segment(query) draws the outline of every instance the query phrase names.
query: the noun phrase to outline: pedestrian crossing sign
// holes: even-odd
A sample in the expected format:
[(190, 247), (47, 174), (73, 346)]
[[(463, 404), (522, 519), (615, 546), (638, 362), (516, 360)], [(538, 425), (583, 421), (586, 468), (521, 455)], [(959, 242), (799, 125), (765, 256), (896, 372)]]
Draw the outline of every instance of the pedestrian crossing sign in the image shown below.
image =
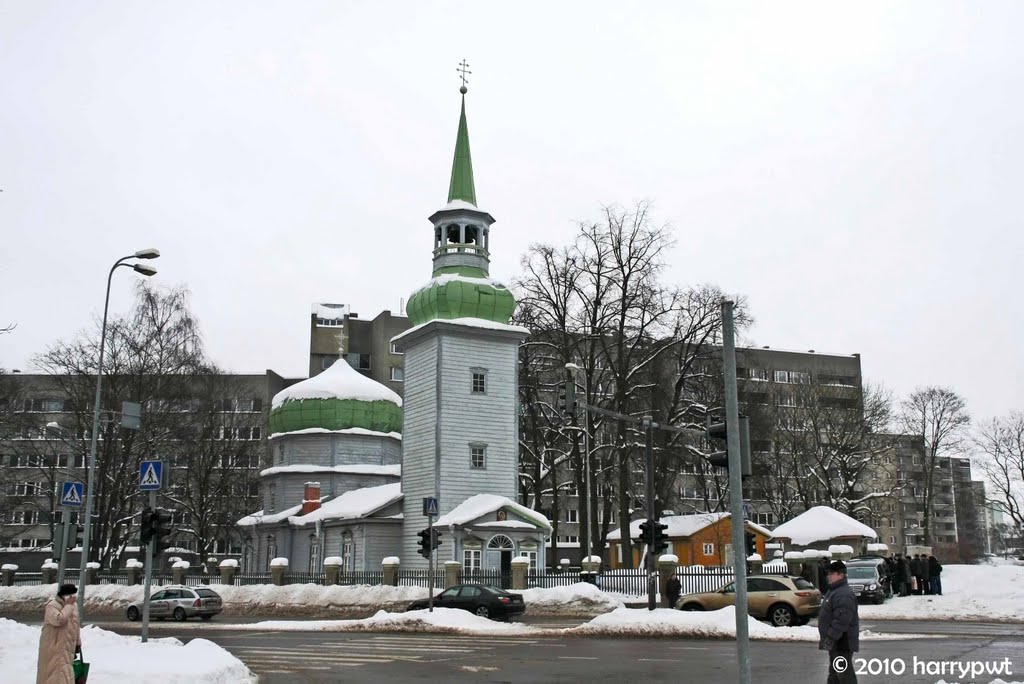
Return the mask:
[(142, 461), (140, 468), (140, 490), (145, 491), (153, 491), (161, 489), (162, 483), (162, 461)]
[(65, 506), (73, 506), (77, 507), (81, 506), (84, 498), (84, 484), (75, 482), (62, 482), (60, 505)]

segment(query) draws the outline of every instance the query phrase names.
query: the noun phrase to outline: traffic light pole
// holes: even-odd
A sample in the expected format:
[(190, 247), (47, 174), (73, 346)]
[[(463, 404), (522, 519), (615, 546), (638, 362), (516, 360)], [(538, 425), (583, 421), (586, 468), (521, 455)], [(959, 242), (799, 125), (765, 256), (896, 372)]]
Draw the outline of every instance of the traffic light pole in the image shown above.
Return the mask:
[(429, 596), (428, 603), (428, 612), (432, 613), (433, 607), (434, 578), (435, 568), (435, 551), (433, 547), (434, 532), (433, 527), (434, 520), (433, 516), (428, 516), (428, 536), (430, 552), (428, 566), (429, 570), (428, 587)]
[[(153, 571), (154, 547), (158, 543), (158, 539), (155, 535), (149, 539), (146, 545), (146, 551), (144, 579), (143, 618), (141, 636), (141, 642), (146, 643), (148, 639), (148, 633), (150, 617), (150, 606), (151, 584)], [(149, 492), (149, 509), (155, 512), (157, 505), (157, 493), (154, 489)]]
[(645, 486), (645, 495), (647, 506), (647, 518), (651, 536), (648, 545), (647, 561), (648, 585), (648, 607), (650, 611), (656, 610), (657, 602), (657, 582), (655, 574), (657, 570), (653, 557), (655, 552), (656, 528), (659, 522), (655, 505), (653, 438), (654, 422), (649, 416), (644, 419), (646, 449), (645, 460), (646, 479)]
[(750, 684), (751, 678), (749, 657), (748, 604), (746, 576), (745, 531), (743, 509), (741, 452), (733, 312), (734, 302), (724, 300), (721, 306), (723, 325), (723, 354), (725, 406), (726, 410), (728, 465), (730, 497), (730, 511), (734, 572), (736, 636), (737, 643), (739, 676), (737, 681), (741, 684)]

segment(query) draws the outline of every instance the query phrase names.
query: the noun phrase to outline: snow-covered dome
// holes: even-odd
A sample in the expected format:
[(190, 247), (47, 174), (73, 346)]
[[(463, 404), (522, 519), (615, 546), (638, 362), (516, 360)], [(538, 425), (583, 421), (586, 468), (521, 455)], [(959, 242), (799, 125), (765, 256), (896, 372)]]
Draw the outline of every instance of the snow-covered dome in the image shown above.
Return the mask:
[(319, 374), (283, 390), (274, 396), (269, 419), (271, 433), (281, 433), (313, 428), (332, 430), (359, 428), (381, 432), (400, 432), (402, 425), (401, 398), (395, 392), (358, 372), (342, 359)]

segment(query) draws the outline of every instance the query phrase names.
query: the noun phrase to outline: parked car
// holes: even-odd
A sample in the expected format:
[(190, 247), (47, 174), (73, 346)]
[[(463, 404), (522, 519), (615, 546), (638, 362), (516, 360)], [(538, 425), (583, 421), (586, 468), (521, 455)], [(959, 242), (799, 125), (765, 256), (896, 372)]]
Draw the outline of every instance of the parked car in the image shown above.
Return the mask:
[[(214, 591), (206, 587), (189, 587), (176, 585), (161, 587), (150, 596), (150, 617), (161, 620), (172, 617), (179, 622), (192, 617), (199, 617), (206, 622), (223, 610), (222, 598)], [(143, 600), (129, 605), (126, 612), (127, 618), (132, 621), (141, 620), (143, 613)]]
[(885, 578), (881, 575), (880, 570), (884, 569), (884, 565), (880, 568), (877, 564), (866, 562), (856, 562), (852, 561), (847, 563), (847, 582), (859, 600), (871, 601), (876, 604), (883, 604), (888, 594)]
[[(822, 599), (821, 594), (815, 586), (801, 577), (777, 575), (754, 575), (747, 578), (748, 614), (756, 618), (769, 620), (774, 626), (792, 626), (805, 624), (819, 613)], [(731, 582), (714, 592), (689, 594), (681, 596), (676, 605), (679, 610), (716, 610), (735, 604), (735, 583)]]
[[(884, 558), (880, 556), (870, 555), (865, 556), (858, 556), (846, 561), (847, 567), (856, 566), (869, 565), (875, 567), (886, 598), (893, 596), (894, 583), (890, 574), (890, 569)], [(851, 579), (850, 584), (854, 584)]]
[[(466, 610), (479, 616), (489, 618), (506, 619), (525, 613), (526, 608), (522, 596), (485, 584), (472, 583), (452, 586), (434, 597), (434, 606)], [(411, 603), (407, 610), (422, 610), (428, 608), (428, 599), (421, 599)]]

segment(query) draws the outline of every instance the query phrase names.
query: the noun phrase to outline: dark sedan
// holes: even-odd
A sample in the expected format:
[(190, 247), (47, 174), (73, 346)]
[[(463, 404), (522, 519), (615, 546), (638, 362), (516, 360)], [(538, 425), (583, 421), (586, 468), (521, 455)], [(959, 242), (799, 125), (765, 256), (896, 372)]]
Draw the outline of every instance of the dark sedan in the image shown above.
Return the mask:
[[(454, 586), (442, 592), (434, 598), (434, 607), (463, 609), (485, 618), (507, 619), (525, 613), (525, 604), (521, 595), (512, 593), (489, 585), (479, 584), (463, 584)], [(428, 599), (420, 599), (410, 604), (407, 611), (428, 609)]]

